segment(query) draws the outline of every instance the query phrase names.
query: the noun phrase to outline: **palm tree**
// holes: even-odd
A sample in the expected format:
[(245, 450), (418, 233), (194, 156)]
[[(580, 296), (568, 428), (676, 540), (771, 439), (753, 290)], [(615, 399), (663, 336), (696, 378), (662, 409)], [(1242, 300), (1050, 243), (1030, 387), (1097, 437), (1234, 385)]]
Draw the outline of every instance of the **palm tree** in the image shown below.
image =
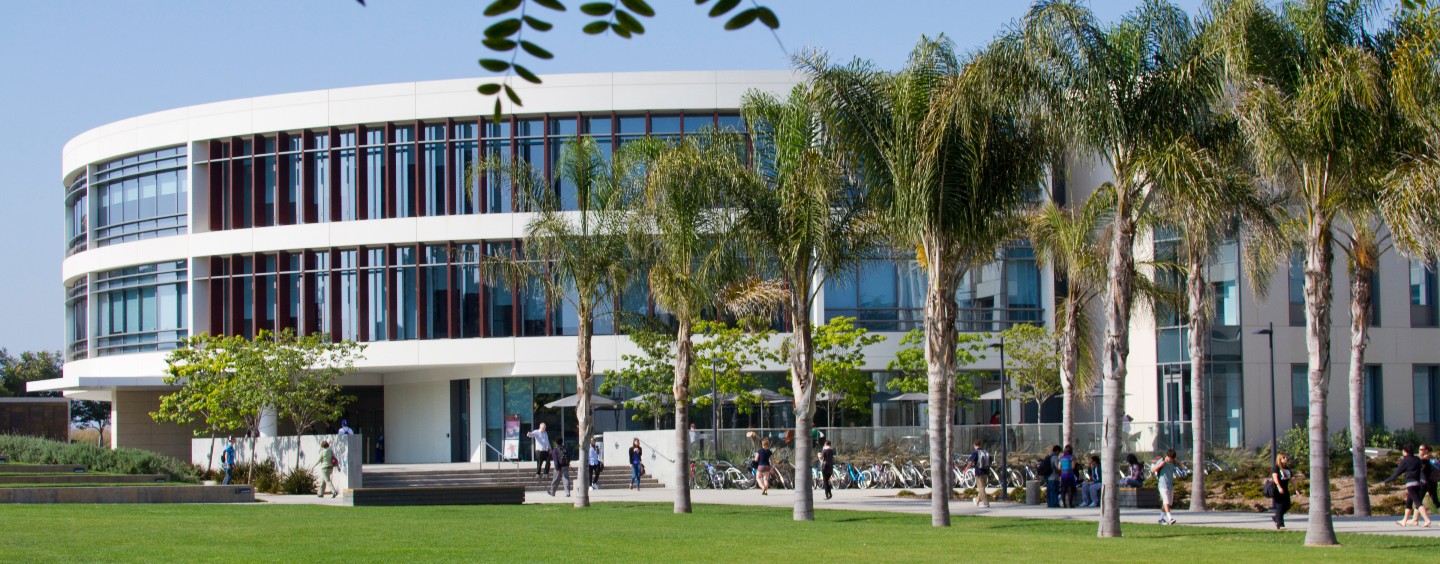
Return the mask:
[(1364, 415), (1365, 390), (1364, 385), (1365, 354), (1368, 343), (1368, 332), (1372, 318), (1372, 280), (1378, 269), (1380, 259), (1390, 249), (1389, 236), (1378, 223), (1378, 218), (1363, 214), (1357, 217), (1347, 215), (1349, 229), (1340, 231), (1339, 246), (1345, 251), (1351, 294), (1349, 308), (1351, 313), (1350, 364), (1348, 375), (1349, 405), (1349, 425), (1354, 475), (1354, 516), (1370, 516), (1371, 510), (1368, 492), (1368, 468), (1364, 451), (1367, 433)]
[[(751, 91), (742, 98), (741, 107), (755, 150), (754, 181), (734, 185), (739, 191), (727, 198), (736, 214), (736, 229), (750, 259), (773, 270), (791, 326), (789, 356), (797, 438), (809, 438), (813, 424), (816, 397), (812, 321), (813, 305), (826, 277), (844, 270), (863, 258), (875, 242), (876, 222), (865, 216), (864, 191), (851, 189), (846, 180), (844, 163), (834, 142), (818, 127), (820, 116), (814, 91), (807, 85), (798, 85), (784, 101), (766, 93)], [(806, 439), (795, 442), (795, 520), (814, 520), (810, 465), (812, 444)], [(768, 281), (757, 278), (731, 293), (749, 298)]]
[(1051, 200), (1030, 217), (1028, 233), (1038, 261), (1051, 266), (1063, 283), (1056, 284), (1059, 297), (1056, 314), (1056, 331), (1062, 391), (1062, 444), (1074, 444), (1074, 417), (1077, 390), (1091, 390), (1095, 383), (1094, 350), (1089, 309), (1101, 294), (1105, 278), (1104, 255), (1107, 219), (1112, 204), (1109, 191), (1096, 191), (1079, 206), (1064, 207)]
[(1286, 3), (1277, 13), (1258, 0), (1240, 0), (1219, 7), (1216, 13), (1219, 45), (1238, 95), (1234, 108), (1259, 175), (1295, 200), (1304, 262), (1304, 285), (1308, 362), (1310, 465), (1311, 490), (1306, 545), (1337, 545), (1332, 521), (1326, 419), (1329, 383), (1330, 323), (1336, 221), (1351, 202), (1364, 201), (1374, 166), (1384, 162), (1385, 87), (1381, 60), (1366, 29), (1374, 3), (1366, 0), (1309, 0)]
[[(714, 308), (722, 291), (743, 272), (735, 246), (730, 243), (732, 214), (719, 212), (723, 195), (738, 193), (737, 185), (752, 181), (743, 159), (745, 148), (739, 134), (710, 132), (685, 137), (679, 144), (650, 149), (644, 196), (637, 201), (635, 214), (638, 219), (634, 246), (649, 268), (648, 278), (655, 303), (673, 316), (675, 332), (674, 397), (676, 429), (676, 476), (688, 476), (688, 425), (689, 385), (694, 363), (693, 334), (703, 312)], [(675, 513), (691, 513), (689, 484), (682, 478), (675, 483)]]
[[(1058, 81), (1057, 114), (1077, 150), (1094, 153), (1114, 178), (1102, 188), (1113, 191), (1112, 235), (1106, 255), (1105, 313), (1106, 321), (1102, 359), (1104, 392), (1102, 466), (1118, 468), (1131, 313), (1137, 289), (1133, 246), (1137, 232), (1166, 200), (1188, 200), (1193, 206), (1211, 206), (1220, 187), (1221, 162), (1195, 138), (1196, 128), (1205, 122), (1194, 118), (1209, 114), (1214, 71), (1200, 45), (1195, 28), (1184, 11), (1162, 0), (1149, 0), (1114, 25), (1101, 27), (1088, 9), (1071, 0), (1038, 2), (1023, 19), (1018, 33), (1029, 55)], [(1115, 474), (1105, 473), (1099, 536), (1121, 536)]]
[(1007, 95), (1027, 72), (1004, 46), (997, 44), (962, 64), (951, 42), (943, 37), (936, 39), (922, 38), (903, 70), (893, 75), (877, 71), (871, 63), (860, 61), (833, 67), (824, 54), (810, 54), (797, 61), (815, 86), (829, 130), (851, 157), (858, 181), (880, 203), (882, 220), (898, 248), (917, 249), (927, 275), (925, 350), (929, 399), (929, 458), (933, 480), (932, 525), (950, 525), (948, 468), (950, 454), (947, 430), (951, 425), (958, 309), (956, 291), (963, 272), (992, 260), (1000, 245), (1017, 234), (1019, 208), (1038, 187), (1047, 150), (1038, 128), (1022, 109), (1026, 99)]
[[(613, 303), (629, 284), (635, 264), (627, 251), (628, 204), (638, 189), (629, 170), (637, 161), (624, 149), (609, 160), (592, 138), (586, 137), (564, 143), (555, 186), (547, 182), (536, 168), (526, 161), (492, 157), (473, 165), (466, 186), (475, 186), (479, 175), (490, 175), (492, 182), (514, 182), (524, 208), (533, 214), (526, 227), (526, 238), (516, 257), (487, 257), (487, 275), (519, 284), (538, 283), (549, 303), (568, 302), (577, 312), (577, 349), (576, 386), (580, 398), (576, 411), (581, 448), (588, 444), (593, 433), (591, 395), (595, 391), (592, 340), (596, 316), (613, 314)], [(575, 507), (588, 507), (589, 466), (581, 463)], [(575, 185), (577, 210), (566, 210), (556, 187), (562, 181)]]

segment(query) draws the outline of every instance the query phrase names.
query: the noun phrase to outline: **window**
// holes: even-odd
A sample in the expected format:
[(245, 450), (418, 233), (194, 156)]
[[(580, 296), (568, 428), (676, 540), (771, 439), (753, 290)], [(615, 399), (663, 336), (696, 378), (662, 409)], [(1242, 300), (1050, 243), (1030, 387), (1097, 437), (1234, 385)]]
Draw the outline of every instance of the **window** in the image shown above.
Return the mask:
[(1380, 293), (1381, 289), (1379, 271), (1377, 270), (1371, 272), (1370, 281), (1370, 296), (1369, 305), (1370, 325), (1378, 327), (1382, 325)]
[(172, 349), (186, 336), (188, 327), (187, 270), (185, 260), (138, 266), (104, 272), (96, 275), (94, 298), (98, 309), (95, 352), (97, 356)]
[(1364, 388), (1363, 415), (1366, 425), (1384, 425), (1384, 413), (1382, 367), (1378, 365), (1365, 365), (1364, 370)]
[(1435, 327), (1440, 324), (1440, 315), (1437, 315), (1437, 303), (1440, 303), (1440, 295), (1437, 295), (1437, 277), (1435, 265), (1416, 260), (1412, 260), (1410, 264), (1410, 315), (1412, 327)]
[(1305, 326), (1305, 302), (1304, 287), (1305, 283), (1304, 268), (1304, 254), (1297, 249), (1291, 253), (1288, 272), (1288, 289), (1289, 321), (1291, 326), (1300, 327)]
[(1308, 364), (1293, 364), (1291, 374), (1292, 392), (1292, 426), (1308, 426), (1309, 406)]
[(76, 360), (86, 358), (88, 354), (88, 328), (89, 324), (88, 315), (88, 288), (86, 279), (82, 277), (66, 287), (66, 328), (67, 360)]
[(1413, 393), (1415, 430), (1429, 441), (1434, 442), (1440, 441), (1440, 365), (1414, 365), (1413, 370)]
[[(177, 146), (103, 163), (95, 167), (88, 182), (98, 202), (95, 243), (99, 246), (179, 234), (187, 230), (187, 163), (185, 147)], [(72, 250), (84, 243), (86, 223), (85, 183), (76, 181), (67, 199), (70, 210), (67, 220)]]
[(83, 174), (67, 189), (66, 211), (67, 255), (87, 249), (88, 225), (88, 205), (87, 178)]

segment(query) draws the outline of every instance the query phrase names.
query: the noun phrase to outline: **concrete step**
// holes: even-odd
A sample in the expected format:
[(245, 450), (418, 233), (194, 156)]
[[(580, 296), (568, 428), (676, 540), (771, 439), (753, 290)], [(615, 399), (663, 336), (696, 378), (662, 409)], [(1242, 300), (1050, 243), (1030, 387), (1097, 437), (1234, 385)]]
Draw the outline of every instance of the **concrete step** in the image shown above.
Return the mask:
[(87, 471), (87, 467), (82, 465), (26, 464), (5, 463), (0, 465), (0, 474), (18, 473), (33, 474), (76, 473), (83, 473)]
[(4, 475), (0, 475), (0, 484), (102, 484), (139, 483), (164, 483), (169, 481), (166, 475), (101, 475), (85, 473), (67, 474)]

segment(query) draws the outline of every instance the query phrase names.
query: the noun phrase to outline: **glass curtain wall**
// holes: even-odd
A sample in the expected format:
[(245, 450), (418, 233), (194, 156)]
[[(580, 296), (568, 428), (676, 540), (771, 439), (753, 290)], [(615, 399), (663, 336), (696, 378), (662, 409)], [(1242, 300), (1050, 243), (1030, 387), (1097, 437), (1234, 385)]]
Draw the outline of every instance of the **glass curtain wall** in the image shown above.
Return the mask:
[(137, 266), (102, 272), (95, 276), (93, 297), (97, 305), (94, 354), (98, 356), (173, 349), (188, 334), (187, 295), (187, 264), (184, 260)]
[[(186, 170), (186, 149), (181, 145), (105, 162), (95, 166), (88, 183), (97, 200), (94, 242), (97, 247), (124, 242), (180, 234), (186, 232), (188, 178)], [(83, 244), (86, 219), (84, 190), (86, 183), (72, 184), (67, 201), (71, 211), (68, 219), (71, 251)]]

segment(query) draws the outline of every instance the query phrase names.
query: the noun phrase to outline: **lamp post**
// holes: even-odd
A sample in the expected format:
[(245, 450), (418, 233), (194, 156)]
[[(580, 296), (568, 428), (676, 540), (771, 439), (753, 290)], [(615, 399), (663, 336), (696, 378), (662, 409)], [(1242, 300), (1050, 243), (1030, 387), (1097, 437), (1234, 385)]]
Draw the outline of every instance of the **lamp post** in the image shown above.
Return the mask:
[(1278, 439), (1276, 415), (1275, 368), (1273, 336), (1273, 322), (1270, 322), (1268, 328), (1254, 331), (1253, 334), (1267, 336), (1269, 348), (1271, 416), (1271, 432), (1272, 438), (1270, 447), (1272, 457), (1276, 456)]
[(999, 494), (999, 501), (1007, 501), (1008, 480), (1008, 377), (1005, 368), (1005, 360), (1004, 339), (1001, 335), (999, 343), (991, 344), (990, 348), (998, 349), (1000, 353), (1001, 385), (1001, 447), (1002, 471), (1000, 476), (1001, 486)]

